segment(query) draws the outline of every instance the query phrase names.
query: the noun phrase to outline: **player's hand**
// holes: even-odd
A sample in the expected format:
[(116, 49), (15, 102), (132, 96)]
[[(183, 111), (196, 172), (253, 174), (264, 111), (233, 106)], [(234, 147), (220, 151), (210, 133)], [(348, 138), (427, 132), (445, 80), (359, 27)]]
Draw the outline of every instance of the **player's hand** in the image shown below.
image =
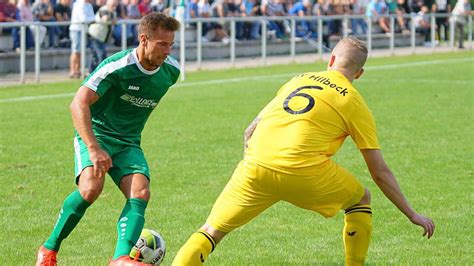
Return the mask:
[(416, 213), (413, 217), (410, 218), (410, 221), (414, 224), (423, 227), (424, 231), (423, 236), (427, 236), (428, 240), (434, 234), (435, 226), (434, 222), (429, 218), (422, 215)]
[(244, 151), (248, 146), (248, 140), (250, 139), (251, 135), (252, 134), (250, 134), (246, 132), (245, 131), (244, 138)]
[(248, 146), (248, 142), (251, 137), (257, 126), (258, 122), (260, 122), (261, 118), (258, 117), (253, 120), (253, 121), (248, 127), (245, 131), (244, 134), (244, 151)]
[(244, 151), (248, 146), (248, 142), (252, 135), (254, 130), (255, 130), (256, 125), (251, 124), (245, 131), (244, 134)]
[(94, 173), (97, 178), (103, 178), (112, 165), (112, 161), (111, 158), (107, 152), (100, 148), (91, 148), (93, 149), (89, 149), (90, 159), (93, 163)]

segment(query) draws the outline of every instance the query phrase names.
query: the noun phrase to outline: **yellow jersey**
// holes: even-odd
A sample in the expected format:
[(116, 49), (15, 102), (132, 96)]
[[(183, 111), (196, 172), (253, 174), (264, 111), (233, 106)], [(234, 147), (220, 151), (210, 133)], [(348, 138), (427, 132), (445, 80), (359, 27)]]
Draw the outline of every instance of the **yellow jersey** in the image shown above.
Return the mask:
[(261, 119), (248, 143), (245, 153), (245, 159), (284, 173), (307, 175), (319, 174), (321, 169), (340, 148), (346, 137), (350, 135), (359, 149), (379, 149), (375, 121), (367, 105), (362, 97), (345, 76), (337, 71), (303, 73), (294, 77), (280, 88), (276, 96), (258, 115)]

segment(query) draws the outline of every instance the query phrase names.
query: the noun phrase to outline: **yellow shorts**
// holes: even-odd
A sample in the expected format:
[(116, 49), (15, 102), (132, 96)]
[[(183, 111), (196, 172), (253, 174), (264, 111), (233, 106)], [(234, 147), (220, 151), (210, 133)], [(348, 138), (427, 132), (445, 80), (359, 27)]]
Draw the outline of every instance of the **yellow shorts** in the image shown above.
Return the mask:
[(252, 162), (243, 160), (239, 163), (230, 180), (216, 201), (206, 222), (218, 231), (229, 232), (245, 224), (278, 201), (283, 200), (302, 208), (315, 211), (326, 217), (335, 216), (339, 210), (347, 208), (358, 203), (364, 194), (364, 188), (352, 174), (332, 161), (328, 162), (321, 173), (316, 176), (306, 176), (286, 174), (269, 169)]

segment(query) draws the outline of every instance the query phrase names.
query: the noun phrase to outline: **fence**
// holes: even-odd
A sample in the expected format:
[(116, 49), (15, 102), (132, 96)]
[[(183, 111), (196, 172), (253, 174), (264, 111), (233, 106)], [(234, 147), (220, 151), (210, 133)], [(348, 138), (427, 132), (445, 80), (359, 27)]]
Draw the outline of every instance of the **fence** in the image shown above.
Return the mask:
[[(268, 27), (268, 22), (285, 21), (289, 24), (289, 57), (294, 60), (296, 53), (296, 43), (301, 39), (296, 37), (296, 23), (303, 21), (307, 21), (316, 27), (316, 40), (306, 37), (302, 40), (308, 43), (317, 51), (321, 60), (325, 49), (323, 45), (323, 26), (330, 21), (340, 21), (342, 25), (342, 37), (350, 36), (349, 21), (353, 19), (363, 19), (367, 25), (367, 34), (358, 36), (358, 37), (366, 40), (370, 56), (375, 35), (371, 18), (365, 16), (351, 15), (343, 15), (341, 16), (314, 16), (298, 17), (294, 16), (278, 17), (238, 17), (188, 19), (183, 22), (177, 37), (177, 44), (179, 48), (179, 59), (182, 72), (181, 79), (185, 80), (186, 66), (186, 47), (192, 42), (186, 42), (186, 36), (193, 36), (195, 30), (195, 39), (192, 43), (196, 48), (196, 63), (200, 66), (203, 62), (202, 50), (203, 46), (203, 23), (213, 22), (218, 23), (226, 23), (230, 28), (229, 49), (229, 65), (234, 66), (236, 58), (236, 23), (245, 22), (261, 23), (260, 54), (263, 65), (265, 65), (268, 51), (268, 43), (273, 41), (267, 39)], [(26, 27), (33, 24), (35, 37), (34, 60), (35, 81), (40, 83), (41, 59), (41, 45), (39, 41), (40, 26), (68, 26), (71, 22), (15, 22), (13, 23), (1, 23), (0, 28), (20, 28), (19, 83), (25, 83), (26, 61)], [(81, 24), (81, 74), (83, 79), (86, 71), (86, 51), (87, 24)], [(430, 44), (434, 53), (436, 46), (436, 18), (452, 18), (450, 14), (430, 14)], [(413, 55), (416, 51), (416, 35), (415, 20), (416, 14), (402, 15), (408, 22), (410, 34), (410, 45)], [(391, 33), (387, 35), (389, 39), (389, 54), (395, 54), (395, 21), (399, 15), (385, 15), (389, 20)], [(127, 49), (127, 24), (137, 24), (140, 20), (119, 20), (116, 26), (121, 27), (121, 49)], [(449, 39), (448, 46), (455, 50), (455, 21), (449, 19)], [(472, 23), (472, 16), (468, 16), (467, 31), (467, 47), (472, 50), (472, 36), (473, 32)], [(195, 28), (185, 26), (195, 24)], [(1, 56), (0, 60), (5, 61)], [(191, 35), (187, 34), (191, 30)], [(328, 52), (330, 47), (326, 47)]]

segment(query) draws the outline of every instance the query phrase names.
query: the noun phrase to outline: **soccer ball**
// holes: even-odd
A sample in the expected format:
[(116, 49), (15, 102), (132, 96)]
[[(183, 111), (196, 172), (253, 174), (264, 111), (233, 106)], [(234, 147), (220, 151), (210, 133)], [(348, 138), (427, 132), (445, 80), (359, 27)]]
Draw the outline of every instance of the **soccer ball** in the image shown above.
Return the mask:
[(143, 229), (139, 238), (137, 242), (131, 251), (129, 255), (133, 260), (149, 264), (158, 265), (162, 262), (165, 255), (166, 248), (164, 240), (159, 233), (153, 230), (147, 229)]

